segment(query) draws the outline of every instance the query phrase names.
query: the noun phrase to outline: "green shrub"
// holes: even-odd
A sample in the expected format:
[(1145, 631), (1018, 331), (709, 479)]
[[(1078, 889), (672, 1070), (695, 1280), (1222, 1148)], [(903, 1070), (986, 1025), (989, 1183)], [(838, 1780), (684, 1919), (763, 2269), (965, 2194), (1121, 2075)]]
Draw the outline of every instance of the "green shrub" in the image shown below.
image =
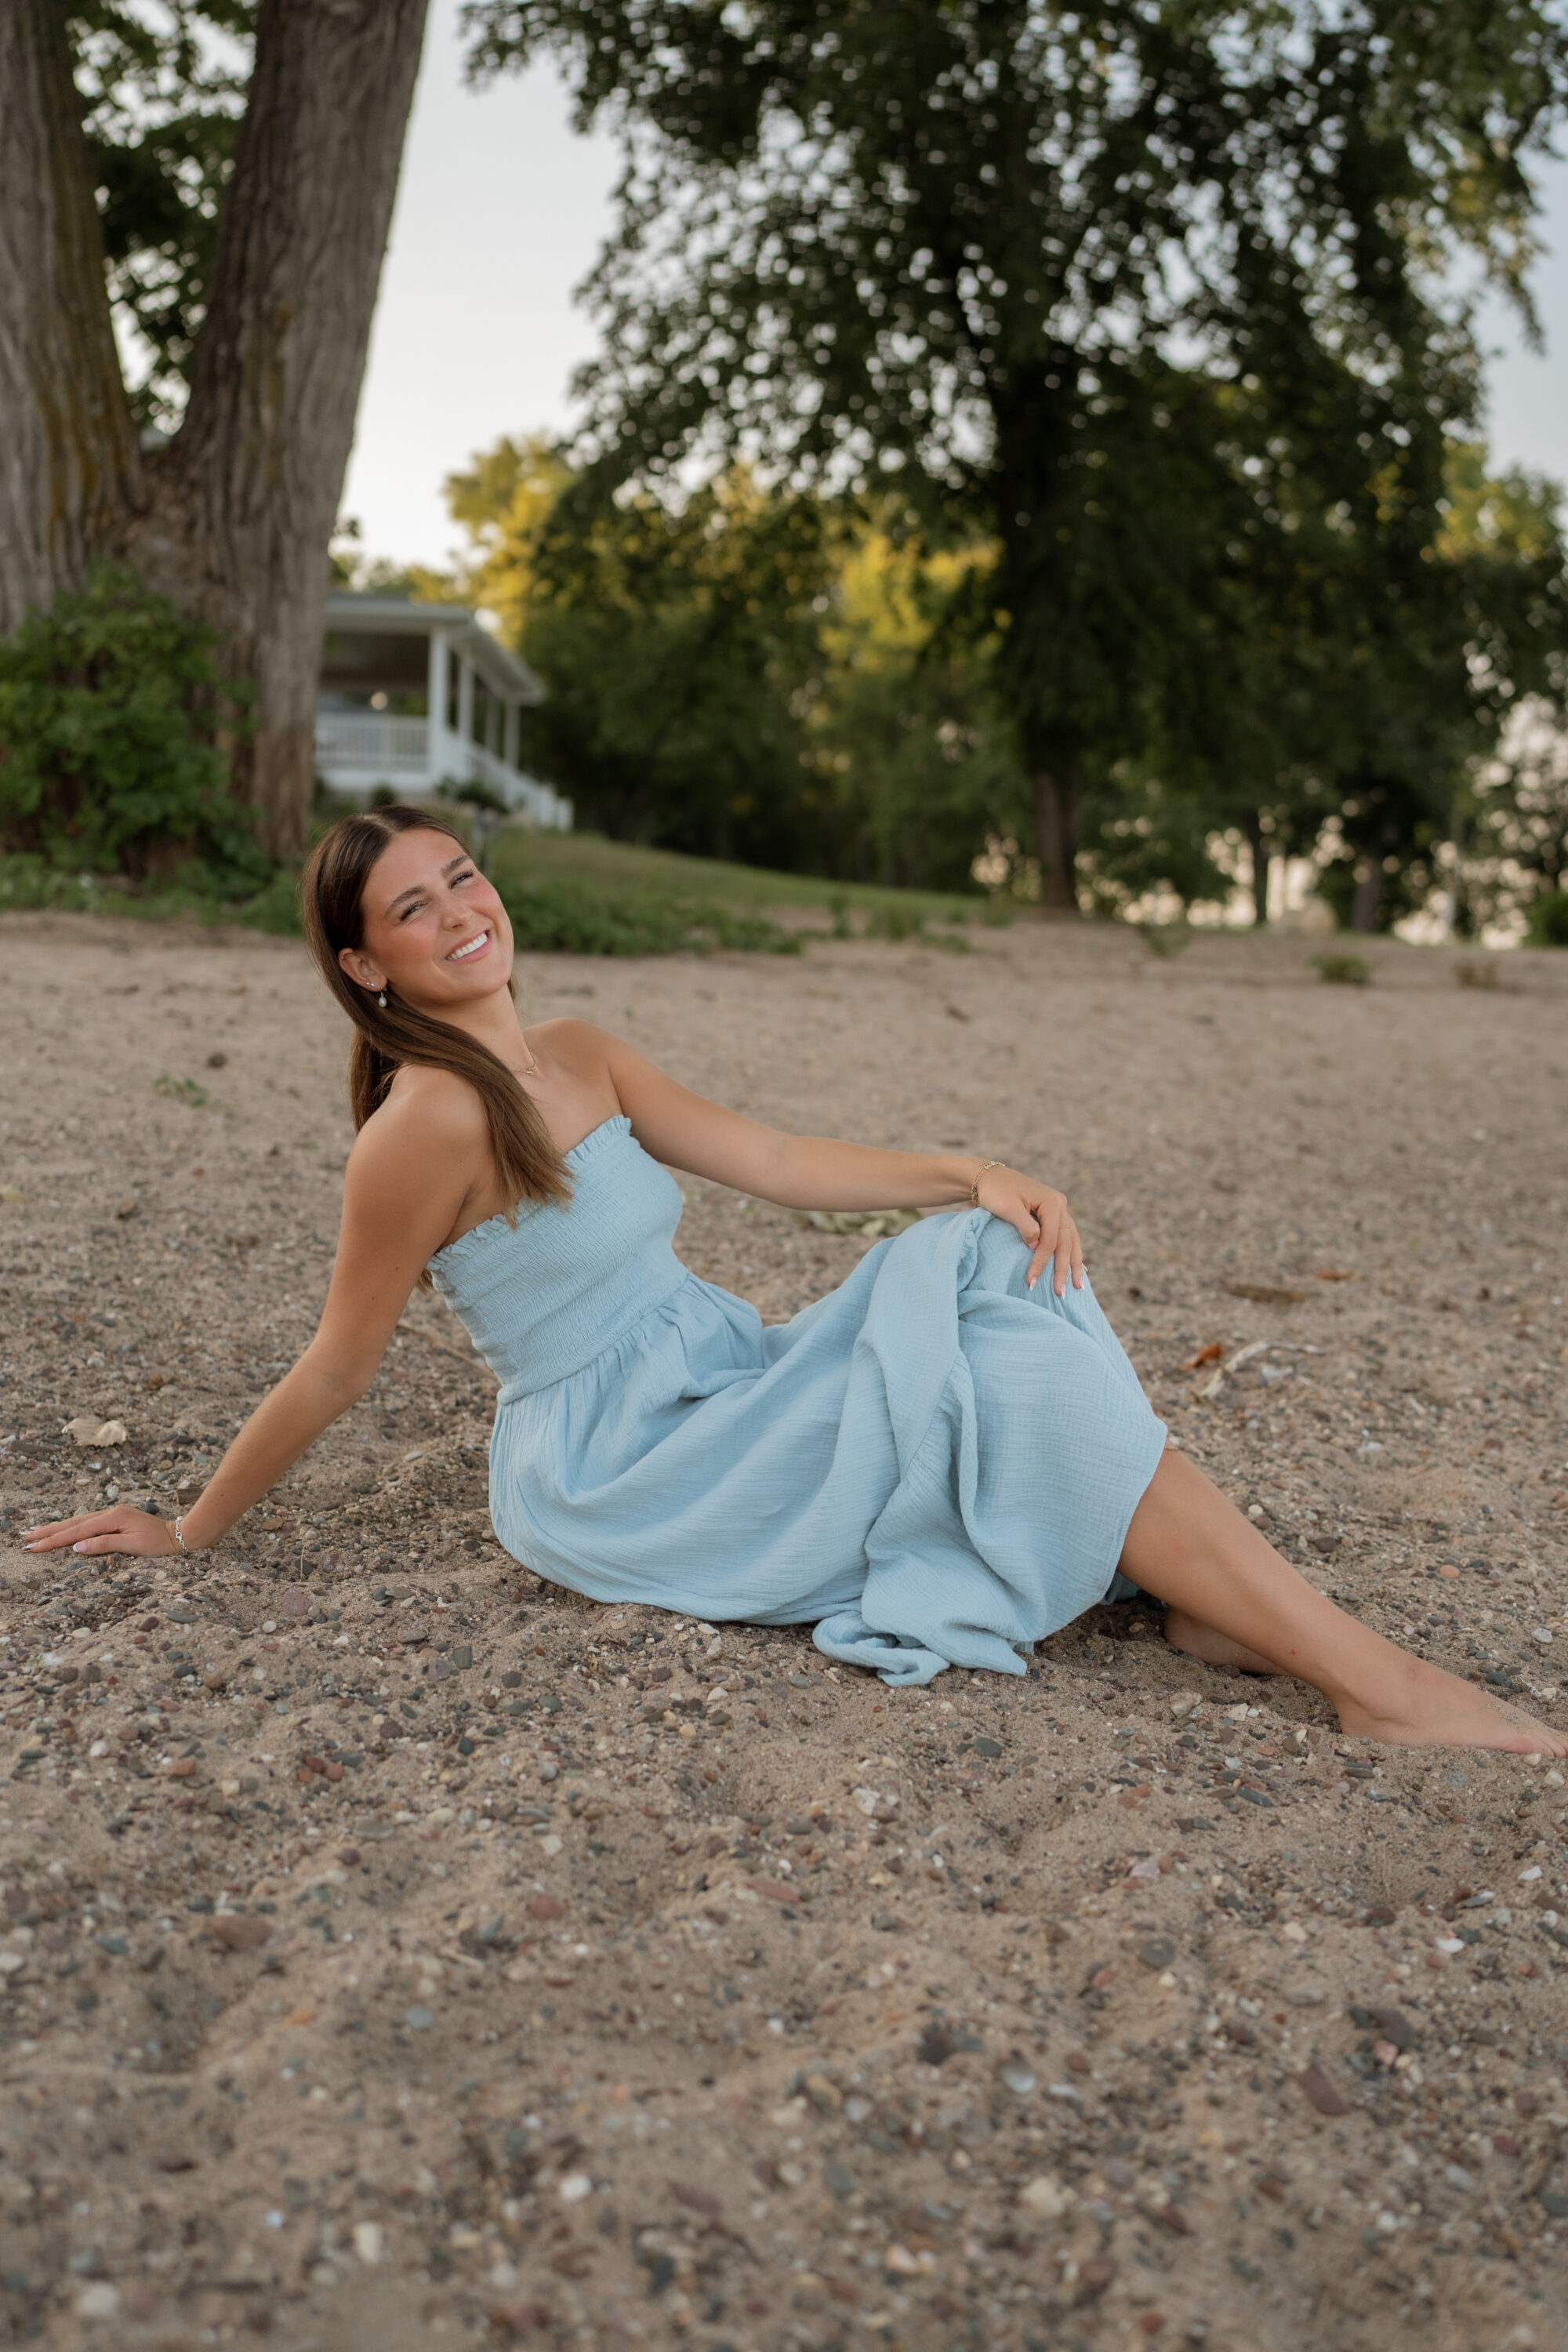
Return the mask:
[(873, 907), (868, 918), (865, 929), (865, 937), (899, 942), (923, 932), (926, 914), (921, 909), (910, 910), (894, 901)]
[(235, 697), (214, 665), (211, 633), (182, 619), (174, 605), (120, 567), (103, 566), (81, 592), (61, 595), (48, 614), (33, 614), (0, 649), (0, 849), (43, 857), (52, 867), (121, 872), (133, 878), (169, 874), (195, 857), (222, 871), (229, 883), (262, 880), (268, 865), (255, 845), (248, 819), (228, 794), (226, 762), (215, 736), (237, 725)]
[(1364, 959), (1352, 953), (1340, 952), (1325, 952), (1312, 957), (1311, 962), (1324, 982), (1362, 986), (1369, 983), (1373, 976), (1372, 967)]
[(237, 909), (236, 919), (244, 926), (279, 936), (302, 936), (302, 928), (298, 876), (286, 868), (278, 868), (260, 892), (245, 902)]
[(545, 883), (530, 887), (502, 887), (500, 892), (519, 949), (600, 955), (641, 955), (721, 949), (789, 953), (801, 952), (802, 940), (763, 916), (740, 917), (710, 903), (671, 898), (616, 896), (560, 883)]
[(1540, 947), (1568, 947), (1568, 889), (1555, 888), (1536, 898), (1528, 909), (1528, 936), (1531, 944)]
[(447, 777), (437, 788), (437, 797), (505, 815), (510, 814), (509, 804), (500, 793), (483, 780), (472, 778), (459, 782)]
[(21, 908), (66, 908), (73, 911), (95, 909), (100, 900), (97, 879), (90, 872), (71, 872), (52, 865), (41, 856), (25, 853), (8, 856), (0, 854), (0, 912)]

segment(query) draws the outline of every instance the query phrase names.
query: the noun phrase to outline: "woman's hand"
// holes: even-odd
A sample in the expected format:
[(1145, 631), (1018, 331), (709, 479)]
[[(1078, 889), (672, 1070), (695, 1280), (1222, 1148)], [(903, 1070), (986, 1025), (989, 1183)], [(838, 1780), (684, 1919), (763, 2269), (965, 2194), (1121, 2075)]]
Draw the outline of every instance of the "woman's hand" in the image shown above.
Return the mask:
[(124, 1505), (37, 1526), (23, 1531), (26, 1549), (34, 1552), (55, 1550), (69, 1545), (74, 1552), (84, 1555), (121, 1554), (155, 1558), (181, 1550), (167, 1522), (142, 1510)]
[(978, 1182), (979, 1204), (992, 1214), (1012, 1224), (1032, 1249), (1026, 1282), (1032, 1290), (1047, 1261), (1054, 1259), (1053, 1285), (1057, 1297), (1064, 1297), (1069, 1272), (1075, 1287), (1082, 1287), (1084, 1265), (1080, 1238), (1064, 1194), (1002, 1165), (984, 1171)]

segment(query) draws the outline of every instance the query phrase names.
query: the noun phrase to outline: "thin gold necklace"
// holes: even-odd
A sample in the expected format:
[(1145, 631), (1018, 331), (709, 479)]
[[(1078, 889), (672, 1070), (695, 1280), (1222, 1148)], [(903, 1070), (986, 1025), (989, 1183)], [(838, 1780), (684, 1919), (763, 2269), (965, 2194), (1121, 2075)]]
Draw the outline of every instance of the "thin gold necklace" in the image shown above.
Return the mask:
[(525, 1036), (523, 1040), (525, 1047), (530, 1053), (531, 1058), (528, 1067), (520, 1073), (520, 1076), (529, 1076), (538, 1074), (539, 1066), (536, 1059), (531, 1055), (531, 1048), (528, 1048)]

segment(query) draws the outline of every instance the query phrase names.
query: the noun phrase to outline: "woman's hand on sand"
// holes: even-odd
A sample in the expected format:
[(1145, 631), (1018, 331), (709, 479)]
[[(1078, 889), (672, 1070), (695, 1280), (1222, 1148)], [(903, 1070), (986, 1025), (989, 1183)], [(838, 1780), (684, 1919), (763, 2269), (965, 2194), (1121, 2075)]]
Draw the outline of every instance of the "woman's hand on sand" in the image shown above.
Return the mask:
[(180, 1549), (166, 1521), (129, 1506), (117, 1506), (108, 1509), (39, 1525), (23, 1531), (26, 1549), (36, 1553), (70, 1547), (75, 1553), (90, 1556), (110, 1554), (153, 1557), (177, 1552)]
[(978, 1182), (979, 1203), (992, 1214), (1012, 1224), (1032, 1250), (1026, 1278), (1031, 1290), (1047, 1261), (1054, 1261), (1053, 1286), (1057, 1296), (1064, 1297), (1069, 1274), (1075, 1288), (1083, 1286), (1084, 1263), (1080, 1239), (1064, 1194), (1002, 1165), (984, 1171)]

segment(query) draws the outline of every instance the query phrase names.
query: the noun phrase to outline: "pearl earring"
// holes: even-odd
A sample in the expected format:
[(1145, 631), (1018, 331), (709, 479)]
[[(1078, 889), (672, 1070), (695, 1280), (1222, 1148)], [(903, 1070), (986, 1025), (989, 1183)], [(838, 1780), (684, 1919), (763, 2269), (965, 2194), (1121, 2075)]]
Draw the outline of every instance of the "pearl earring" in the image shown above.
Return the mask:
[(378, 993), (377, 1001), (380, 1008), (385, 1009), (387, 1001), (384, 990)]

